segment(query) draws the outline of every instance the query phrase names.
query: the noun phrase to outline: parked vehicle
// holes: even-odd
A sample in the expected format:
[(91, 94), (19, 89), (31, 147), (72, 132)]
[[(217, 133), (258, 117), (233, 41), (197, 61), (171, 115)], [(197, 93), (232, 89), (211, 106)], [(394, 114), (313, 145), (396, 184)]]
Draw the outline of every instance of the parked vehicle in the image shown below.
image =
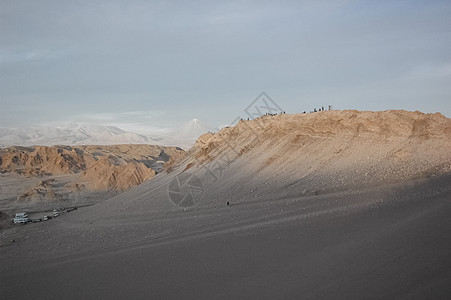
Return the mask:
[(33, 219), (32, 222), (35, 223), (43, 221), (42, 220), (42, 218), (37, 218), (39, 219)]
[(69, 208), (65, 211), (68, 212), (74, 211), (78, 209), (77, 207), (71, 207), (73, 208)]
[(15, 216), (15, 218), (28, 218), (28, 214), (25, 212), (19, 212), (21, 213), (16, 213)]
[(25, 212), (19, 212), (21, 213), (16, 213), (14, 218), (10, 221), (15, 224), (25, 224), (32, 221), (28, 216), (29, 215)]
[(43, 219), (43, 221), (46, 221), (52, 219), (52, 216), (44, 216)]
[(58, 210), (56, 209), (54, 209), (53, 212), (53, 217), (58, 217), (60, 214)]
[(30, 218), (15, 218), (12, 220), (14, 224), (25, 224), (32, 221), (31, 220)]

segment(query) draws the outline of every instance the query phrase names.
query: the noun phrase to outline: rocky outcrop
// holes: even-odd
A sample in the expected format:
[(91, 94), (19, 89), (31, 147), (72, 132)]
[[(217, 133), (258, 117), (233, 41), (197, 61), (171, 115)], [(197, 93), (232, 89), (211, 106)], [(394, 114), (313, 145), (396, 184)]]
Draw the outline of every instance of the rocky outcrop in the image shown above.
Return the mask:
[[(57, 146), (13, 147), (0, 149), (0, 172), (18, 174), (28, 177), (40, 176), (47, 179), (53, 176), (68, 174), (78, 174), (76, 181), (66, 184), (67, 190), (77, 192), (86, 188), (97, 190), (111, 190), (122, 191), (139, 184), (153, 177), (157, 173), (162, 171), (168, 164), (184, 156), (185, 151), (176, 147), (167, 147), (152, 145), (124, 145), (88, 146)], [(20, 199), (49, 198), (57, 198), (58, 194), (53, 190), (50, 182), (45, 179), (38, 184), (19, 196)]]
[(54, 185), (55, 179), (46, 179), (48, 180), (43, 180), (39, 182), (33, 187), (26, 192), (18, 196), (18, 200), (54, 200), (60, 198), (62, 196), (55, 192), (54, 187)]
[(82, 169), (86, 168), (86, 161), (81, 153), (70, 147), (53, 147), (38, 146), (34, 147), (13, 147), (0, 150), (1, 162), (1, 169), (10, 172), (14, 172), (28, 176), (59, 174), (66, 174), (75, 173)]
[(81, 179), (83, 181), (91, 188), (97, 190), (117, 190), (122, 191), (139, 184), (155, 176), (155, 171), (147, 167), (142, 163), (136, 162), (132, 162), (125, 164), (120, 164), (114, 157), (104, 156), (99, 159), (96, 163), (82, 174)]

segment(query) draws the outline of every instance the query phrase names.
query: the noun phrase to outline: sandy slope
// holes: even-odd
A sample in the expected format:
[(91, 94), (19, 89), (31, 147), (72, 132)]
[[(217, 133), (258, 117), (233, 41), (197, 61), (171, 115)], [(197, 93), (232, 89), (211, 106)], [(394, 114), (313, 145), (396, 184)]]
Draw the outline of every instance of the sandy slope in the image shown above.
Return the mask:
[(90, 210), (86, 207), (52, 222), (20, 227), (16, 233), (16, 242), (2, 247), (2, 295), (10, 299), (21, 298), (15, 291), (24, 290), (38, 298), (90, 299), (107, 297), (115, 299), (127, 297), (146, 299), (150, 298), (223, 299), (251, 298), (260, 299), (330, 299), (345, 298), (358, 299), (391, 298), (434, 299), (449, 296), (451, 278), (449, 249), (451, 245), (451, 190), (449, 176), (414, 182), (408, 187), (402, 185), (330, 195), (244, 204), (214, 209), (203, 209), (111, 219), (99, 218), (98, 222), (82, 221), (80, 217)]
[(451, 170), (451, 121), (440, 114), (424, 114), (417, 112), (394, 111), (380, 112), (332, 111), (311, 114), (265, 116), (258, 120), (240, 122), (236, 127), (224, 129), (214, 135), (208, 134), (200, 138), (186, 159), (175, 165), (169, 173), (163, 172), (153, 179), (94, 208), (85, 217), (94, 217), (99, 214), (114, 217), (180, 209), (172, 203), (168, 193), (169, 185), (181, 173), (191, 173), (198, 178), (203, 189), (195, 200), (196, 204), (194, 208), (223, 206), (227, 200), (233, 204), (245, 202), (263, 201), (310, 196), (403, 182), (413, 179), (448, 174)]
[[(13, 300), (16, 289), (25, 289), (39, 298), (52, 289), (52, 296), (67, 298), (150, 298), (226, 299), (239, 298), (272, 299), (277, 298), (306, 299), (369, 298), (438, 298), (449, 294), (451, 283), (451, 229), (450, 120), (441, 115), (399, 111), (377, 112), (344, 111), (297, 115), (266, 116), (261, 119), (241, 122), (234, 128), (227, 128), (216, 134), (201, 137), (186, 159), (173, 165), (169, 173), (163, 172), (152, 179), (117, 196), (90, 207), (66, 214), (51, 222), (15, 227), (1, 235), (1, 254), (3, 294)], [(171, 184), (185, 174), (194, 174), (203, 190), (194, 197), (195, 205), (184, 209), (174, 204), (170, 199)]]

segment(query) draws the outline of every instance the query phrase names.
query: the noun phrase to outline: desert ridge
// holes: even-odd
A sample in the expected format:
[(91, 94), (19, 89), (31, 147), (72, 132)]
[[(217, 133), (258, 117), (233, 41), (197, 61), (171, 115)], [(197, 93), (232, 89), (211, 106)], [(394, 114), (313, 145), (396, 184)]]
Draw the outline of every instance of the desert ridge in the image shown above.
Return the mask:
[(33, 146), (27, 147), (17, 146), (0, 149), (0, 168), (2, 179), (2, 194), (1, 205), (2, 209), (8, 208), (8, 202), (10, 207), (21, 206), (33, 208), (45, 202), (54, 201), (56, 205), (64, 205), (66, 200), (71, 199), (72, 203), (76, 205), (77, 200), (83, 201), (84, 198), (93, 198), (90, 202), (103, 200), (112, 194), (118, 193), (140, 184), (152, 178), (175, 160), (184, 155), (184, 151), (176, 147), (168, 147), (153, 145), (131, 145), (57, 146)]
[[(314, 113), (289, 115), (281, 114), (275, 116), (267, 115), (254, 120), (242, 120), (236, 126), (224, 129), (214, 134), (208, 133), (201, 136), (196, 143), (192, 153), (193, 158), (188, 163), (190, 167), (213, 163), (225, 155), (240, 162), (242, 169), (250, 170), (259, 176), (276, 176), (287, 180), (312, 176), (328, 177), (332, 180), (322, 186), (339, 186), (348, 182), (372, 184), (406, 180), (444, 174), (451, 171), (451, 120), (438, 113), (426, 114), (419, 112), (395, 111), (372, 112), (348, 111), (325, 111)], [(338, 181), (341, 176), (344, 181)]]
[(402, 111), (365, 112), (355, 111), (326, 111), (306, 114), (281, 114), (273, 116), (268, 115), (252, 120), (242, 120), (236, 126), (200, 136), (193, 148), (157, 176), (98, 205), (85, 215), (88, 219), (99, 213), (113, 217), (129, 214), (161, 213), (183, 209), (174, 204), (171, 198), (171, 183), (190, 176), (195, 185), (181, 188), (181, 193), (196, 193), (194, 205), (188, 209), (216, 208), (224, 206), (228, 202), (234, 205), (248, 203), (261, 203), (272, 202), (278, 199), (299, 199), (372, 189), (379, 193), (380, 187), (402, 184), (410, 184), (414, 181), (451, 174), (451, 120), (441, 115)]

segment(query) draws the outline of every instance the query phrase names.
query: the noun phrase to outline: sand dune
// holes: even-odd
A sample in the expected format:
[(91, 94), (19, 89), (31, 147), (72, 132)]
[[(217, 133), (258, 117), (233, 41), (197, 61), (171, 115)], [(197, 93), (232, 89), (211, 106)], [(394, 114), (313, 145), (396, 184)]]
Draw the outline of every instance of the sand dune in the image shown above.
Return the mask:
[(226, 128), (215, 134), (207, 134), (200, 137), (194, 148), (189, 151), (187, 157), (180, 161), (167, 172), (161, 173), (152, 180), (114, 198), (92, 209), (94, 215), (100, 210), (105, 214), (113, 216), (117, 215), (177, 210), (168, 193), (168, 186), (179, 174), (190, 173), (197, 177), (202, 184), (202, 193), (197, 194), (195, 207), (213, 207), (222, 206), (228, 201), (233, 204), (247, 202), (272, 200), (310, 196), (374, 187), (447, 174), (451, 171), (451, 121), (440, 114), (425, 114), (417, 112), (393, 111), (379, 112), (331, 111), (309, 114), (267, 116), (251, 121), (242, 121), (234, 128)]

